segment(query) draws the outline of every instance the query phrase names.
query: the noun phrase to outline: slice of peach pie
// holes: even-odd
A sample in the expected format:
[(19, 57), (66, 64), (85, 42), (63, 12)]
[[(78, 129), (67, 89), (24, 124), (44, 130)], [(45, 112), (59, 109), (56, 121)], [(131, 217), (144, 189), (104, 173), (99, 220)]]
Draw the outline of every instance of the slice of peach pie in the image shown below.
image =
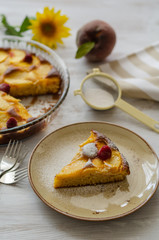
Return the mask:
[(119, 181), (123, 180), (126, 176), (130, 174), (129, 165), (125, 158), (120, 152), (116, 145), (108, 138), (104, 135), (94, 130), (91, 130), (91, 134), (89, 138), (79, 146), (81, 147), (70, 163), (63, 168), (54, 178), (54, 188), (67, 187), (87, 185), (94, 185), (102, 183), (112, 182)]
[(61, 79), (59, 74), (55, 68), (47, 61), (41, 57), (23, 50), (6, 48), (0, 48), (0, 130), (7, 128), (11, 128), (16, 126), (25, 124), (26, 122), (31, 121), (32, 117), (28, 112), (26, 108), (21, 104), (19, 99), (13, 97), (31, 96), (45, 94), (49, 93), (54, 94), (58, 93), (60, 89)]
[(3, 129), (15, 127), (19, 125), (22, 125), (28, 122), (32, 119), (32, 117), (28, 112), (26, 108), (21, 104), (19, 99), (13, 97), (8, 94), (7, 93), (7, 88), (9, 92), (9, 85), (5, 84), (0, 84), (0, 89), (3, 89), (3, 91), (0, 90), (0, 129)]

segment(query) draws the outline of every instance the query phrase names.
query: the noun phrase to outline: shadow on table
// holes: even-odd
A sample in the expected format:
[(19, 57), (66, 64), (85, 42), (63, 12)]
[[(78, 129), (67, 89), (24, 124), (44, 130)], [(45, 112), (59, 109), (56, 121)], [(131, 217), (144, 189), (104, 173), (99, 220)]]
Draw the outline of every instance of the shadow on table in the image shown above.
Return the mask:
[(133, 213), (127, 216), (117, 219), (109, 221), (97, 222), (93, 222), (81, 220), (74, 219), (61, 214), (53, 210), (50, 211), (50, 208), (45, 205), (41, 206), (41, 211), (45, 210), (45, 216), (47, 212), (48, 213), (47, 217), (50, 225), (52, 224), (52, 227), (57, 229), (60, 234), (60, 236), (64, 236), (64, 239), (79, 239), (90, 240), (115, 239), (119, 239), (124, 240), (122, 239), (130, 240), (139, 239), (139, 237), (144, 237), (141, 239), (149, 239), (153, 232), (153, 229), (157, 223), (156, 224), (158, 214), (156, 208), (158, 200), (157, 192), (154, 197), (144, 206), (140, 209)]

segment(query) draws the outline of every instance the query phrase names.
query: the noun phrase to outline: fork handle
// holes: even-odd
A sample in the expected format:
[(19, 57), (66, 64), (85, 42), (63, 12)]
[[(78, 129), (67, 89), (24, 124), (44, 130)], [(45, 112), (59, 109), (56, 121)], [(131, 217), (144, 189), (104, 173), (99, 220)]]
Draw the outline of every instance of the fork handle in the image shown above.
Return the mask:
[(14, 165), (10, 168), (6, 170), (0, 170), (0, 178), (6, 173), (11, 170), (12, 170), (15, 165), (17, 161), (16, 161)]

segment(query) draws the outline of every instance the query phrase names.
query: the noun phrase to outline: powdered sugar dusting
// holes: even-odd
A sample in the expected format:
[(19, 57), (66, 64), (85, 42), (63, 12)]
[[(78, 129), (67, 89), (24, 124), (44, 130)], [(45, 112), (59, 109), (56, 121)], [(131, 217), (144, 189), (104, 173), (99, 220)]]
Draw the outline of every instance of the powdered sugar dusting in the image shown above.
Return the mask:
[(93, 158), (96, 157), (98, 150), (95, 144), (96, 143), (89, 143), (87, 144), (82, 147), (82, 151), (83, 155), (89, 157), (89, 158)]
[(91, 160), (92, 159), (88, 159), (88, 160), (84, 166), (83, 168), (95, 167)]

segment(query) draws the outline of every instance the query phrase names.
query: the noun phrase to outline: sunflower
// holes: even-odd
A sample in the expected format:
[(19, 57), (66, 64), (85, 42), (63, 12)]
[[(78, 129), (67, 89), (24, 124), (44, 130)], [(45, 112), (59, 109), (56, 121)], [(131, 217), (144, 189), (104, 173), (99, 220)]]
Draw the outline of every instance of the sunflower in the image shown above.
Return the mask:
[(69, 31), (71, 30), (67, 27), (63, 25), (67, 22), (68, 18), (66, 15), (61, 15), (61, 11), (60, 10), (56, 12), (55, 12), (54, 8), (50, 9), (47, 7), (45, 7), (43, 13), (36, 12), (36, 19), (34, 20), (30, 20), (30, 24), (32, 24), (28, 27), (32, 30), (33, 35), (32, 39), (40, 42), (52, 48), (57, 48), (57, 43), (63, 44), (62, 38), (65, 38), (69, 36), (70, 35)]

